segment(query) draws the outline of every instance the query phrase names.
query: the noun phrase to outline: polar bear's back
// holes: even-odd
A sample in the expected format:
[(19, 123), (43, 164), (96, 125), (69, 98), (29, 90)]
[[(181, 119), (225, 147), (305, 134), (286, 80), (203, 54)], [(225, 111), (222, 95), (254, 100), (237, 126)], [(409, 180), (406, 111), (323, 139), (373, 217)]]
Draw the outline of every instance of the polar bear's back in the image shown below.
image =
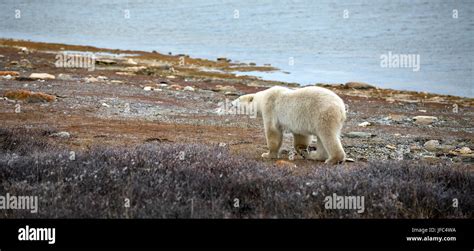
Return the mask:
[(343, 100), (336, 94), (330, 90), (320, 87), (311, 86), (295, 90), (290, 90), (281, 94), (278, 98), (280, 100), (274, 104), (276, 104), (275, 109), (280, 124), (287, 129), (295, 133), (309, 133), (316, 129), (324, 127), (339, 127), (344, 122), (346, 117), (345, 110), (345, 106)]

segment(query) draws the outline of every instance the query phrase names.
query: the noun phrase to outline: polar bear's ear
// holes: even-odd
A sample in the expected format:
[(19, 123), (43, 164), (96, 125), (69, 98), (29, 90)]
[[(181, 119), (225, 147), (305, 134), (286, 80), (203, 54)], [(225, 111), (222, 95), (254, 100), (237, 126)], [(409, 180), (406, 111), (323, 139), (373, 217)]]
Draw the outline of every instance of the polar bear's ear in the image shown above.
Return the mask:
[(246, 94), (248, 95), (244, 95), (239, 98), (241, 101), (245, 102), (249, 102), (249, 103), (253, 101), (254, 97), (254, 94)]

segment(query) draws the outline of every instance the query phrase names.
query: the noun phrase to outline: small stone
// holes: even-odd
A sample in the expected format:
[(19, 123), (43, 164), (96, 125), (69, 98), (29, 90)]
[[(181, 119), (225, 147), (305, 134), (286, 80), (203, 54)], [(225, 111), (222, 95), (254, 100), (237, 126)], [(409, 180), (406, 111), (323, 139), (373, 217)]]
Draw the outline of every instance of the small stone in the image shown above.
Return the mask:
[(436, 151), (439, 146), (439, 141), (437, 140), (431, 140), (427, 141), (424, 145), (425, 149), (429, 151)]
[(106, 103), (102, 103), (102, 106), (108, 108), (111, 106)]
[(229, 96), (239, 96), (239, 94), (235, 92), (233, 92), (227, 91), (229, 92), (225, 92), (224, 95)]
[(74, 80), (72, 76), (68, 74), (66, 74), (60, 73), (57, 78), (60, 80), (70, 81)]
[(130, 59), (127, 60), (127, 64), (133, 65), (137, 65), (138, 63), (134, 61), (134, 60), (130, 58)]
[(413, 117), (413, 121), (414, 120), (416, 124), (423, 125), (427, 125), (431, 124), (436, 121), (438, 120), (438, 118), (433, 116), (415, 116), (417, 117)]
[[(147, 67), (145, 66), (134, 66), (130, 67), (126, 67), (124, 70), (128, 72), (136, 72), (147, 69)], [(118, 74), (117, 72), (116, 74)], [(120, 73), (119, 75), (121, 75)]]
[(49, 136), (53, 137), (66, 138), (68, 138), (70, 137), (70, 133), (65, 131), (61, 131), (61, 132), (54, 133)]
[(114, 73), (118, 75), (128, 76), (132, 76), (135, 74), (131, 72), (116, 72)]
[(468, 147), (463, 147), (458, 151), (462, 154), (471, 154), (472, 152), (472, 150)]
[(213, 90), (213, 91), (222, 92), (237, 92), (237, 89), (233, 86), (228, 86), (216, 85), (214, 89)]
[(120, 80), (111, 80), (110, 83), (115, 84), (123, 84), (124, 82)]
[(360, 127), (366, 127), (371, 125), (371, 123), (369, 122), (363, 122), (357, 125)]
[(173, 75), (170, 75), (166, 77), (169, 79), (173, 79), (177, 78)]
[(146, 91), (150, 91), (153, 90), (153, 87), (149, 86), (145, 86), (143, 89)]
[(55, 79), (55, 76), (47, 73), (31, 73), (29, 77), (29, 78), (34, 79), (48, 80), (52, 80)]
[(194, 88), (190, 86), (186, 86), (185, 88), (184, 86), (184, 91), (195, 91), (195, 89)]
[(376, 136), (375, 134), (364, 132), (351, 132), (344, 134), (346, 137), (351, 138), (370, 138)]
[(170, 88), (176, 90), (181, 90), (182, 88), (182, 86), (178, 85), (171, 85)]
[(26, 59), (21, 59), (19, 63), (21, 67), (26, 68), (33, 68), (33, 67), (30, 61)]
[(95, 62), (98, 65), (112, 65), (117, 63), (113, 60), (107, 59), (96, 59)]
[(396, 146), (390, 145), (386, 145), (385, 147), (392, 150), (396, 150), (397, 149)]
[(84, 78), (84, 81), (88, 83), (94, 83), (99, 81), (97, 78), (93, 77), (88, 77)]
[(217, 58), (217, 61), (222, 62), (231, 62), (231, 60), (224, 57), (220, 57), (222, 58)]
[(228, 144), (224, 143), (221, 143), (223, 142), (219, 143), (219, 147), (224, 147)]
[(20, 50), (19, 54), (29, 54), (29, 52), (28, 48), (24, 47), (21, 47)]
[(108, 80), (108, 78), (104, 76), (99, 76), (96, 78), (100, 81), (104, 81)]

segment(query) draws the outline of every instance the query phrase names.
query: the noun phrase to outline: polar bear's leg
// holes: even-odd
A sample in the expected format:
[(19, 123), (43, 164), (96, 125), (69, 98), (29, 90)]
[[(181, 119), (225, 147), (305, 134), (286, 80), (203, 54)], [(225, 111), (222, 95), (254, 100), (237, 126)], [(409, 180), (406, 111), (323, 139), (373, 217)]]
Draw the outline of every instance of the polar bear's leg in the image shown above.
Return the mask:
[(323, 145), (321, 140), (318, 136), (317, 138), (316, 147), (317, 147), (316, 151), (314, 151), (310, 152), (309, 157), (309, 159), (317, 160), (322, 161), (326, 161), (324, 160), (328, 159), (328, 155), (326, 150)]
[(309, 145), (311, 141), (311, 136), (309, 135), (293, 134), (294, 140), (294, 147), (297, 153), (302, 155), (305, 150), (307, 150)]
[(282, 142), (283, 133), (280, 130), (272, 128), (266, 128), (265, 135), (266, 135), (267, 145), (269, 149), (269, 153), (263, 153), (262, 156), (264, 158), (278, 158), (278, 153), (281, 146)]
[(326, 149), (328, 155), (328, 159), (324, 162), (331, 164), (336, 164), (345, 160), (345, 153), (342, 147), (339, 136), (338, 137), (339, 133), (334, 131), (329, 128), (327, 129), (322, 131), (319, 136), (325, 149)]

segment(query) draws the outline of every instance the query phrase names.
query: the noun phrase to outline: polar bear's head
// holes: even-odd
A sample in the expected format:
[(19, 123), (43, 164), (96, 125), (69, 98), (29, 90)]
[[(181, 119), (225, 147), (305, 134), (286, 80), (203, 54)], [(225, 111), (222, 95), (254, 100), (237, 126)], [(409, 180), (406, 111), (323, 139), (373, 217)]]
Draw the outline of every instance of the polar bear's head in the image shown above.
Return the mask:
[(257, 93), (254, 94), (249, 94), (241, 96), (233, 101), (231, 103), (234, 108), (240, 111), (240, 114), (244, 114), (249, 115), (252, 117), (254, 117), (260, 114), (259, 108), (257, 100)]

